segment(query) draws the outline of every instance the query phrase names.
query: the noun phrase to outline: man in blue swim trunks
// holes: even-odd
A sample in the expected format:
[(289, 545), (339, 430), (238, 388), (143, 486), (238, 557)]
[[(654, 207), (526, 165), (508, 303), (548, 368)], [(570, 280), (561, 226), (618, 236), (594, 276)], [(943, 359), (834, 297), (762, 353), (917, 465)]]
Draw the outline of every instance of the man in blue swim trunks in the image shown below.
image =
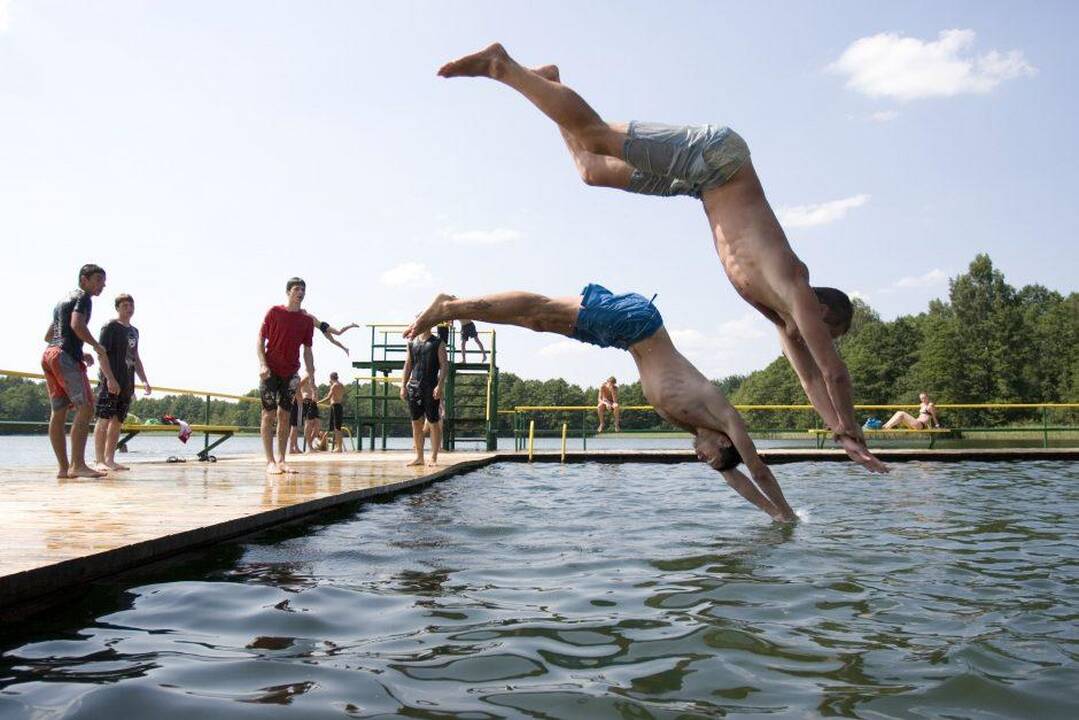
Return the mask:
[(849, 298), (838, 289), (810, 287), (808, 269), (795, 255), (764, 194), (744, 140), (730, 128), (712, 125), (672, 126), (637, 122), (608, 124), (577, 93), (560, 83), (556, 66), (527, 69), (512, 59), (498, 43), (442, 66), (438, 73), (442, 77), (489, 77), (517, 90), (558, 125), (585, 184), (659, 196), (687, 195), (702, 200), (713, 234), (715, 247), (728, 276), (738, 293), (777, 326), (783, 348), (810, 401), (852, 459), (874, 472), (887, 472), (887, 467), (869, 452), (853, 411), (849, 373), (832, 342), (849, 329), (853, 310)]
[[(643, 393), (661, 417), (695, 435), (694, 446), (699, 458), (718, 471), (738, 493), (779, 522), (790, 522), (796, 518), (773, 474), (758, 455), (740, 415), (723, 394), (676, 349), (653, 302), (636, 293), (615, 295), (600, 285), (590, 284), (578, 295), (557, 298), (517, 291), (466, 299), (440, 294), (403, 334), (410, 339), (438, 323), (464, 317), (496, 324), (514, 325), (539, 332), (556, 333), (602, 347), (615, 347), (628, 350), (638, 366)], [(736, 468), (743, 461), (750, 473), (752, 481)]]

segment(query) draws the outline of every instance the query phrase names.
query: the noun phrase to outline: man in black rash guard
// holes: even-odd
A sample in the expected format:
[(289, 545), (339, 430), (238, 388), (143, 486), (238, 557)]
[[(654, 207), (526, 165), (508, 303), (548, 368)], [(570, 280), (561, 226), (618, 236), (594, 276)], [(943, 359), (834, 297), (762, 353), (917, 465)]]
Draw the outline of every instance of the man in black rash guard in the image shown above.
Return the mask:
[(446, 344), (428, 328), (413, 337), (410, 342), (403, 372), (406, 381), (402, 386), (400, 396), (408, 404), (412, 425), (413, 440), (416, 456), (407, 466), (420, 466), (424, 464), (424, 419), (430, 426), (432, 446), (430, 466), (436, 465), (442, 437), (440, 407), (449, 366)]

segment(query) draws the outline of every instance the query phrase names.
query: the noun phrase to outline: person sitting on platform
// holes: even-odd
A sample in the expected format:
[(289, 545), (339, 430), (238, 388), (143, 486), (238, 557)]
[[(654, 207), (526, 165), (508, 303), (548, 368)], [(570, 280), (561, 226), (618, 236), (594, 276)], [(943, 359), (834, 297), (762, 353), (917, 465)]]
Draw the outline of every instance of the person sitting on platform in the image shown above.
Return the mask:
[[(657, 308), (647, 298), (635, 293), (615, 295), (600, 285), (590, 284), (578, 295), (554, 298), (526, 292), (516, 291), (464, 299), (441, 293), (405, 332), (405, 337), (417, 337), (436, 322), (462, 317), (475, 318), (489, 323), (514, 325), (538, 332), (552, 332), (602, 347), (616, 347), (628, 350), (638, 366), (643, 393), (661, 417), (694, 435), (694, 446), (698, 457), (720, 473), (740, 495), (781, 523), (797, 519), (772, 472), (759, 457), (740, 415), (723, 394), (674, 347)], [(744, 461), (753, 481), (736, 468)]]
[(923, 392), (919, 394), (920, 403), (919, 414), (915, 417), (904, 411), (898, 411), (884, 424), (883, 429), (889, 430), (901, 425), (908, 429), (917, 430), (931, 429), (940, 426), (939, 418), (934, 404), (931, 402), (927, 393)]
[(605, 414), (608, 409), (614, 414), (615, 432), (621, 432), (620, 419), (621, 407), (618, 400), (618, 391), (616, 378), (612, 375), (602, 384), (599, 390), (599, 396), (597, 406), (597, 413), (599, 421), (597, 433), (602, 433), (605, 429)]

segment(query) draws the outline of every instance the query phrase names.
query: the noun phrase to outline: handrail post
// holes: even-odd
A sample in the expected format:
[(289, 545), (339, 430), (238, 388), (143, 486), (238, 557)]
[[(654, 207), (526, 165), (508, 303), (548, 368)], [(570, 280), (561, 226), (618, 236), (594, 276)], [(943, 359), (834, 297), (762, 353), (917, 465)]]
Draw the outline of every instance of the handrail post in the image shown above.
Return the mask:
[(531, 464), (533, 460), (534, 444), (535, 419), (529, 421), (528, 450), (528, 460)]
[(566, 447), (568, 426), (568, 422), (563, 422), (562, 426), (561, 449), (561, 463), (564, 464), (566, 455)]
[(1048, 414), (1048, 408), (1043, 405), (1041, 408), (1042, 412), (1043, 430), (1043, 448), (1049, 448), (1048, 439), (1048, 424), (1047, 420)]
[[(205, 425), (210, 426), (211, 397), (208, 393), (206, 396)], [(209, 446), (209, 432), (204, 432), (204, 452), (208, 452)]]
[(582, 417), (581, 429), (582, 447), (582, 451), (587, 451), (587, 431), (586, 427), (587, 421), (587, 411), (582, 411), (581, 417)]

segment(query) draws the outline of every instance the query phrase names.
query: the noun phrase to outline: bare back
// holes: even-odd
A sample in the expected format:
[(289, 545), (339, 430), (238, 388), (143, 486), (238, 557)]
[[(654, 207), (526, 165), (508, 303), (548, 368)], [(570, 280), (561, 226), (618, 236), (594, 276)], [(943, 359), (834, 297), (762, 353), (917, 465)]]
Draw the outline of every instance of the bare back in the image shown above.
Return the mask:
[(728, 277), (739, 294), (773, 322), (786, 327), (791, 323), (792, 305), (789, 290), (796, 280), (808, 287), (808, 271), (793, 251), (780, 224), (766, 198), (762, 185), (749, 159), (731, 180), (724, 184), (705, 191), (702, 200), (713, 232), (715, 247)]

